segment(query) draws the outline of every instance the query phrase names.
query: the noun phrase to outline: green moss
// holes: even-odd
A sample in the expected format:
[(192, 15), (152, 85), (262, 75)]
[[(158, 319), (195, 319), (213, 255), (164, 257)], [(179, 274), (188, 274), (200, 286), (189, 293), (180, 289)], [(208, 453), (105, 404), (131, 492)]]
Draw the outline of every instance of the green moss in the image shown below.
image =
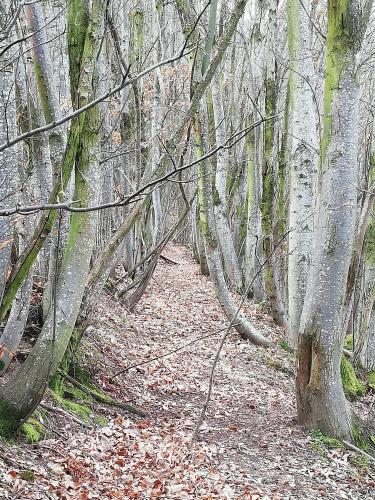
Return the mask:
[(71, 376), (78, 382), (90, 389), (97, 390), (97, 388), (93, 382), (92, 381), (92, 374), (85, 368), (77, 364), (73, 364), (70, 370), (69, 371), (69, 375)]
[(243, 208), (240, 221), (239, 234), (239, 239), (240, 245), (239, 243), (240, 249), (242, 246), (246, 238), (248, 225), (247, 216), (248, 211), (247, 200), (246, 200), (244, 205)]
[(49, 384), (50, 389), (55, 393), (63, 397), (65, 388), (64, 387), (64, 378), (63, 374), (68, 373), (74, 360), (79, 344), (82, 334), (82, 329), (78, 324), (73, 330), (70, 338), (68, 347), (60, 364), (59, 369), (52, 378)]
[(20, 472), (20, 478), (24, 480), (29, 482), (33, 482), (35, 479), (35, 475), (33, 471), (29, 470), (24, 470)]
[(94, 419), (97, 424), (104, 427), (105, 426), (108, 424), (108, 419), (105, 417), (101, 415), (95, 415)]
[(20, 428), (20, 432), (25, 438), (28, 443), (33, 444), (39, 442), (44, 432), (44, 428), (38, 420), (34, 418), (29, 418), (26, 422), (22, 424)]
[(368, 374), (368, 383), (369, 387), (370, 387), (375, 390), (375, 371), (373, 371)]
[(91, 415), (92, 413), (91, 409), (86, 406), (85, 405), (76, 403), (72, 401), (70, 401), (56, 394), (54, 396), (59, 405), (75, 414), (83, 420), (86, 421), (90, 420)]
[(77, 90), (79, 86), (80, 71), (83, 52), (89, 20), (89, 15), (88, 4), (79, 0), (73, 0), (68, 3), (67, 20), (67, 35), (69, 56), (70, 76), (72, 100), (75, 103), (77, 96)]
[(371, 443), (370, 437), (363, 430), (360, 425), (353, 425), (352, 428), (352, 435), (354, 443), (357, 447), (367, 452), (369, 450)]
[(327, 34), (326, 65), (326, 70), (323, 105), (324, 114), (323, 125), (323, 131), (321, 149), (321, 153), (322, 165), (325, 162), (331, 137), (332, 123), (332, 113), (331, 106), (334, 101), (335, 95), (340, 87), (341, 76), (343, 71), (349, 60), (347, 55), (352, 53), (355, 48), (356, 36), (359, 30), (355, 28), (350, 7), (350, 2), (347, 0), (337, 0), (334, 2), (328, 2), (327, 9), (328, 13)]
[(91, 402), (92, 400), (91, 396), (87, 394), (78, 388), (72, 385), (64, 385), (63, 388), (63, 395), (64, 399), (68, 399), (70, 400), (74, 399), (82, 401), (87, 401)]
[(356, 455), (349, 457), (349, 459), (350, 463), (356, 467), (356, 468), (361, 470), (366, 469), (368, 469), (369, 465), (369, 461), (367, 457), (363, 455), (356, 454)]
[(320, 445), (330, 449), (343, 448), (343, 443), (340, 441), (334, 438), (329, 437), (323, 434), (320, 430), (314, 429), (311, 433), (313, 440), (313, 442)]
[(14, 435), (17, 430), (17, 425), (14, 423), (19, 421), (23, 416), (17, 413), (13, 406), (12, 406), (6, 401), (0, 400), (0, 435), (7, 440), (11, 440), (14, 436)]
[(313, 449), (317, 452), (322, 456), (326, 456), (326, 453), (327, 449), (320, 443), (316, 441), (311, 441), (310, 446)]
[(353, 350), (353, 334), (346, 336), (344, 344), (344, 346), (346, 349)]
[(359, 381), (357, 377), (354, 369), (352, 365), (348, 359), (342, 355), (340, 368), (341, 372), (341, 377), (344, 390), (347, 397), (352, 400), (358, 395), (365, 395), (365, 388), (364, 384)]
[(281, 340), (280, 343), (280, 347), (285, 351), (289, 353), (294, 353), (294, 350), (292, 349), (287, 341), (288, 340)]

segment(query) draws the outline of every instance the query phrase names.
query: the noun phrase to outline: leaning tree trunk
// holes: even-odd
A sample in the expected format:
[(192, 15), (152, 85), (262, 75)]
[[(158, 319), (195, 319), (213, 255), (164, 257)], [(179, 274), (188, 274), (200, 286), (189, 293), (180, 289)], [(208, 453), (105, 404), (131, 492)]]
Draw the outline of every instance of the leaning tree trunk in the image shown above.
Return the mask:
[[(15, 297), (45, 242), (52, 230), (56, 221), (57, 215), (55, 210), (43, 212), (38, 223), (13, 268), (6, 284), (6, 289), (0, 307), (0, 320), (4, 319)], [(73, 108), (77, 110), (77, 94), (79, 82), (79, 70), (81, 63), (88, 66), (82, 68), (82, 74), (90, 74), (91, 57), (89, 51), (83, 54), (84, 44), (89, 48), (89, 36), (84, 28), (87, 24), (85, 8), (79, 5), (77, 0), (69, 4), (72, 18), (71, 26), (75, 23), (77, 32), (74, 36), (70, 36), (70, 70)], [(54, 184), (47, 203), (55, 203), (60, 192), (67, 188), (71, 175), (76, 155), (79, 145), (81, 129), (84, 125), (87, 110), (71, 120), (66, 146), (60, 167), (60, 175)], [(83, 105), (89, 102), (81, 96), (81, 104)], [(83, 61), (80, 59), (84, 56)]]
[(318, 215), (314, 235), (314, 259), (309, 278), (301, 321), (298, 351), (297, 384), (297, 405), (299, 422), (311, 428), (318, 428), (326, 434), (354, 442), (358, 436), (357, 425), (343, 391), (340, 373), (340, 363), (345, 332), (343, 328), (344, 310), (347, 280), (355, 233), (357, 194), (358, 105), (359, 97), (355, 63), (356, 55), (360, 45), (365, 23), (359, 14), (358, 1), (328, 0), (328, 27), (324, 100), (324, 124), (321, 151), (322, 170), (317, 211)]
[[(221, 260), (219, 243), (216, 229), (213, 202), (211, 179), (210, 173), (206, 159), (200, 163), (199, 180), (199, 188), (200, 222), (210, 274), (213, 281), (218, 299), (227, 317), (231, 322), (235, 318), (234, 328), (238, 331), (241, 337), (257, 345), (268, 347), (272, 346), (272, 342), (266, 338), (259, 332), (255, 328), (242, 314), (237, 312), (237, 308), (231, 296), (225, 280), (222, 262)], [(203, 155), (203, 138), (201, 124), (199, 115), (197, 115), (194, 126), (195, 130), (197, 153), (198, 158)]]
[[(79, 311), (87, 279), (96, 230), (96, 212), (72, 213), (67, 243), (64, 253), (62, 266), (55, 293), (54, 303), (36, 343), (26, 360), (8, 382), (0, 390), (0, 430), (3, 435), (11, 434), (32, 412), (41, 400), (48, 382), (55, 372), (62, 359), (69, 342)], [(76, 56), (81, 64), (71, 68), (72, 98), (75, 106), (81, 106), (87, 103), (96, 87), (95, 69), (100, 40), (101, 2), (94, 0), (91, 13), (86, 3), (81, 0), (73, 0), (69, 5), (68, 32), (74, 44), (70, 46), (69, 57)], [(98, 174), (99, 120), (98, 109), (94, 106), (79, 120), (83, 120), (79, 144), (75, 160), (76, 182), (74, 200), (80, 200), (78, 206), (87, 207), (90, 201), (95, 204), (97, 197)], [(84, 26), (76, 24), (75, 15), (77, 9), (84, 11), (82, 18), (85, 22)], [(79, 46), (75, 45), (78, 35), (85, 44)]]
[[(56, 121), (60, 118), (60, 110), (58, 100), (58, 88), (56, 84), (56, 77), (53, 72), (51, 59), (47, 39), (44, 14), (42, 9), (41, 0), (37, 2), (25, 5), (25, 12), (31, 48), (31, 55), (33, 63), (35, 78), (38, 90), (39, 99), (44, 116), (44, 120), (47, 124)], [(55, 186), (61, 182), (61, 162), (64, 150), (65, 140), (65, 134), (61, 127), (56, 127), (49, 135), (49, 149), (51, 161), (52, 175), (52, 181)], [(52, 231), (50, 235), (51, 242), (48, 263), (48, 274), (43, 293), (43, 317), (47, 316), (52, 300), (53, 275), (56, 269), (57, 261), (56, 238)]]

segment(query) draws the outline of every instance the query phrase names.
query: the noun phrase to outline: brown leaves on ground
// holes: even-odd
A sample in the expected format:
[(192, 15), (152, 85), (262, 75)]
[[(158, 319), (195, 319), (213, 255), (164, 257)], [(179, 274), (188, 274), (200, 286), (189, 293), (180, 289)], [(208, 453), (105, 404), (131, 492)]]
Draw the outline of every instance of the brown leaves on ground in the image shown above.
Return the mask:
[[(95, 381), (115, 398), (135, 404), (147, 410), (150, 417), (141, 419), (111, 410), (107, 425), (90, 430), (78, 429), (75, 423), (57, 420), (56, 430), (61, 435), (35, 446), (17, 445), (9, 446), (12, 460), (2, 467), (0, 487), (1, 498), (20, 499), (130, 499), (134, 498), (199, 499), (295, 499), (340, 498), (354, 499), (373, 498), (374, 474), (369, 468), (352, 465), (354, 454), (341, 449), (327, 450), (314, 446), (311, 436), (295, 424), (293, 357), (282, 349), (264, 350), (243, 342), (234, 331), (224, 346), (216, 374), (212, 399), (197, 443), (191, 444), (191, 437), (205, 398), (213, 359), (223, 329), (228, 324), (215, 297), (211, 280), (200, 275), (198, 267), (184, 248), (171, 246), (166, 254), (180, 265), (160, 262), (153, 280), (135, 312), (130, 314), (112, 297), (105, 295), (88, 329), (84, 343), (85, 363), (95, 369)], [(251, 304), (245, 306), (246, 315), (262, 332), (279, 342), (283, 333), (271, 324), (268, 317)], [(166, 357), (161, 356), (205, 335), (216, 333)], [(137, 364), (123, 375), (111, 381), (111, 376), (119, 370)], [(109, 412), (108, 408), (96, 404), (95, 412)], [(158, 360), (142, 364), (156, 356)]]

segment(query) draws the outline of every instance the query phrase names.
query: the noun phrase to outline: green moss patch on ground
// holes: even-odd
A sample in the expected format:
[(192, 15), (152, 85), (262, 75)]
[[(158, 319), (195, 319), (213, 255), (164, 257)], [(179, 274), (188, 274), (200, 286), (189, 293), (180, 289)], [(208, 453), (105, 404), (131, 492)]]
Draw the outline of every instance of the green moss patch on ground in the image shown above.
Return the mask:
[(30, 417), (26, 422), (21, 425), (20, 430), (20, 434), (24, 436), (27, 442), (31, 444), (34, 444), (40, 441), (40, 440), (44, 434), (45, 430), (42, 424), (34, 417)]

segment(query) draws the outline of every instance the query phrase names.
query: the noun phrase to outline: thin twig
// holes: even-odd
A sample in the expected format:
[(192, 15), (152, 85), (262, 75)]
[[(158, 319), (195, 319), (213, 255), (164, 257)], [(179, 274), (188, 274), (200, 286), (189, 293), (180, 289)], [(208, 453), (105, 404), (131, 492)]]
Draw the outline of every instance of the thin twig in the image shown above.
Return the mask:
[[(59, 209), (76, 213), (86, 213), (110, 208), (127, 206), (141, 195), (145, 196), (151, 194), (147, 190), (169, 180), (169, 178), (202, 162), (211, 157), (221, 150), (226, 150), (231, 149), (234, 145), (245, 137), (250, 131), (259, 126), (264, 122), (274, 119), (274, 115), (259, 120), (235, 133), (223, 143), (207, 152), (206, 154), (191, 162), (168, 172), (164, 175), (149, 182), (146, 185), (142, 186), (123, 200), (103, 204), (90, 207), (72, 207), (70, 203), (60, 203), (52, 204), (48, 203), (39, 205), (25, 206), (17, 206), (0, 210), (0, 217), (9, 216), (17, 213), (24, 215), (33, 214), (38, 211), (58, 210)], [(78, 200), (71, 203), (78, 203)], [(2, 151), (0, 146), (0, 152)]]
[[(130, 370), (130, 369), (137, 368), (146, 364), (148, 364), (154, 361), (158, 361), (161, 359), (180, 351), (201, 340), (208, 338), (221, 332), (224, 330), (228, 330), (226, 326), (225, 328), (218, 330), (197, 338), (187, 343), (180, 346), (175, 349), (164, 354), (160, 356), (157, 356), (139, 363), (131, 365), (123, 369), (112, 376), (109, 380), (112, 382), (114, 378), (115, 378), (124, 373)], [(236, 325), (232, 325), (233, 327), (238, 326)]]

